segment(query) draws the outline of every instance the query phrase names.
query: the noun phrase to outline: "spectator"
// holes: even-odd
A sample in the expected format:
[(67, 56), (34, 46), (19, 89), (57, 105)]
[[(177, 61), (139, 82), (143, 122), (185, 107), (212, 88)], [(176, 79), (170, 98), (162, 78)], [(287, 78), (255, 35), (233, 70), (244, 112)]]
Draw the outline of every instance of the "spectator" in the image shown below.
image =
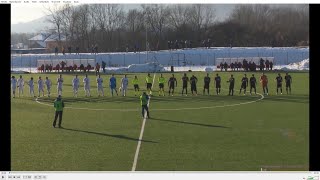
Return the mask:
[(82, 65), (81, 63), (79, 68), (81, 73), (81, 71), (82, 69), (85, 73), (85, 69), (83, 63)]
[(224, 65), (221, 61), (220, 66), (221, 71), (223, 71)]
[(96, 67), (95, 71), (96, 73), (96, 77), (98, 75), (100, 70), (100, 66), (99, 63), (96, 63)]
[(58, 55), (58, 47), (56, 45), (55, 50), (55, 55)]
[(49, 71), (52, 72), (53, 67), (52, 66), (50, 63), (49, 67)]
[(235, 63), (231, 62), (230, 67), (233, 72), (234, 70), (234, 64)]
[(179, 43), (177, 39), (175, 42), (175, 48), (176, 50), (179, 49)]
[(260, 62), (260, 71), (263, 71), (264, 69), (264, 61), (261, 57)]
[(63, 72), (66, 64), (63, 60), (60, 64), (61, 64), (61, 66), (62, 72)]
[(225, 61), (224, 66), (225, 71), (227, 71), (228, 67), (228, 65)]
[(246, 59), (244, 59), (243, 62), (243, 67), (245, 71), (248, 71), (248, 63)]
[(211, 46), (211, 40), (212, 39), (208, 38), (207, 43), (207, 48), (209, 49)]
[(49, 65), (47, 63), (45, 66), (45, 72), (49, 72)]
[(68, 50), (69, 54), (71, 54), (72, 47), (70, 46), (69, 45)]
[(87, 72), (90, 72), (91, 68), (91, 66), (88, 62), (87, 68)]
[(65, 49), (63, 45), (62, 48), (62, 54), (65, 55)]
[(56, 66), (56, 73), (58, 70), (58, 74), (60, 70), (60, 65), (58, 63)]
[(269, 70), (269, 64), (270, 66), (268, 58), (265, 63), (266, 69), (268, 72)]
[(43, 63), (40, 68), (40, 72), (45, 72), (45, 68)]
[(249, 71), (253, 71), (253, 68), (251, 60), (248, 65), (248, 67)]
[(96, 44), (94, 48), (94, 51), (96, 55), (98, 52), (98, 45)]
[(270, 70), (272, 71), (273, 66), (273, 62), (271, 60), (270, 62)]
[(256, 67), (257, 69), (255, 62), (252, 63), (253, 71), (256, 71)]
[(91, 50), (91, 54), (94, 54), (95, 48), (93, 44), (92, 43)]
[(75, 70), (77, 70), (77, 64), (74, 64), (72, 69), (74, 73)]
[(76, 50), (76, 54), (79, 54), (79, 47), (77, 45)]
[(104, 74), (105, 72), (105, 70), (106, 64), (103, 60), (102, 63), (102, 67)]
[(240, 71), (243, 67), (244, 66), (240, 63), (242, 62), (238, 62), (238, 66)]

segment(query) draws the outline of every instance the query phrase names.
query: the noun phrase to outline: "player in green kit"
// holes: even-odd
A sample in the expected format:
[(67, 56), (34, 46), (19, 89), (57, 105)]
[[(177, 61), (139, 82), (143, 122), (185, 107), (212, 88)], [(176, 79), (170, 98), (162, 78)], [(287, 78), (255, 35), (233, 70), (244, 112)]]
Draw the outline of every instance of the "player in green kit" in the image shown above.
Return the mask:
[(165, 96), (164, 91), (164, 84), (166, 80), (165, 79), (162, 74), (161, 74), (159, 78), (158, 77), (159, 87), (159, 97), (161, 94), (162, 91), (162, 96)]
[(147, 92), (142, 92), (144, 93), (140, 96), (140, 100), (142, 109), (142, 117), (145, 118), (145, 109), (147, 113), (147, 117), (150, 118), (148, 106), (148, 104), (149, 96), (145, 93)]
[(151, 96), (152, 91), (151, 87), (152, 89), (152, 85), (153, 79), (150, 75), (150, 74), (149, 72), (147, 78), (146, 76), (146, 80), (147, 92), (149, 89), (149, 93)]
[(136, 75), (132, 81), (133, 86), (134, 84), (135, 97), (138, 90), (139, 92), (139, 81)]

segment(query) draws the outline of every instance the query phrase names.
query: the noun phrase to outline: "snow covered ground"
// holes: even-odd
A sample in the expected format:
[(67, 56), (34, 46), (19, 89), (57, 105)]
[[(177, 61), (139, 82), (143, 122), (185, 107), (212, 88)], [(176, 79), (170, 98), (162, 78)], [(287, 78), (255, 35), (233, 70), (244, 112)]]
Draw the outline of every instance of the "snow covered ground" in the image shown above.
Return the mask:
[(114, 65), (118, 67), (126, 67), (131, 64), (141, 64), (149, 62), (158, 62), (165, 66), (181, 66), (185, 65), (188, 66), (192, 65), (197, 66), (211, 66), (216, 65), (215, 62), (216, 58), (224, 58), (231, 57), (235, 58), (242, 57), (274, 57), (275, 61), (275, 65), (279, 65), (292, 63), (301, 61), (305, 59), (309, 58), (309, 48), (285, 47), (235, 47), (231, 48), (227, 47), (213, 47), (209, 49), (200, 48), (173, 50), (152, 51), (147, 53), (145, 51), (137, 53), (131, 52), (126, 53), (122, 52), (93, 54), (87, 53), (82, 53), (79, 55), (71, 54), (61, 55), (63, 54), (56, 55), (52, 54), (35, 54), (11, 55), (11, 61), (12, 67), (37, 67), (37, 60), (58, 60), (60, 61), (70, 59), (78, 59), (85, 63), (87, 59), (95, 59), (100, 65), (102, 61), (105, 61), (109, 67)]
[[(106, 73), (122, 73), (147, 72), (170, 72), (171, 70), (171, 66), (167, 66), (165, 67), (158, 63), (147, 63), (145, 64), (134, 64), (130, 65), (127, 67), (107, 67), (106, 69)], [(300, 62), (294, 63), (292, 63), (288, 65), (275, 65), (273, 69), (276, 70), (290, 71), (309, 70), (309, 59), (305, 59)], [(217, 66), (179, 66), (181, 67), (174, 66), (174, 71), (177, 72), (195, 71), (206, 72), (210, 72), (217, 71)], [(27, 72), (35, 73), (37, 72), (36, 68), (14, 68), (12, 72), (13, 73), (23, 73)], [(221, 70), (219, 69), (218, 69), (219, 72)]]
[(100, 65), (103, 60), (107, 63), (107, 72), (112, 72), (116, 73), (121, 72), (142, 72), (165, 71), (170, 71), (173, 64), (174, 68), (174, 71), (206, 71), (208, 72), (216, 70), (215, 62), (216, 58), (223, 58), (232, 57), (236, 58), (241, 57), (274, 57), (274, 69), (291, 70), (309, 70), (309, 48), (287, 47), (235, 47), (231, 48), (227, 47), (213, 47), (209, 49), (201, 48), (174, 50), (172, 51), (168, 50), (136, 53), (132, 52), (125, 53), (121, 52), (92, 54), (88, 53), (81, 53), (80, 55), (70, 54), (63, 55), (45, 54), (35, 54), (11, 55), (11, 69), (15, 71), (36, 72), (37, 60), (46, 60), (59, 61), (71, 59), (79, 59), (85, 65), (88, 59), (95, 59)]
[(283, 66), (280, 68), (279, 69), (287, 71), (305, 70), (309, 70), (309, 59), (304, 59), (306, 60), (301, 60), (303, 61), (295, 63), (291, 63), (288, 65)]

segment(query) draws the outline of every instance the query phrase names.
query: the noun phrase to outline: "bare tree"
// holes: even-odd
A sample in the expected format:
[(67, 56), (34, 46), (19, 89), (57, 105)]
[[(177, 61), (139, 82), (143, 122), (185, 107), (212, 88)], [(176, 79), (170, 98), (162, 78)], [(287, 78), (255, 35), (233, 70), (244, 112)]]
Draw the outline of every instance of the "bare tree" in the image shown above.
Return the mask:
[(63, 18), (62, 14), (61, 12), (63, 8), (62, 8), (57, 5), (56, 5), (52, 7), (48, 7), (47, 9), (48, 13), (49, 11), (47, 21), (53, 24), (54, 25), (56, 30), (58, 34), (58, 43), (60, 46), (61, 42), (61, 29)]

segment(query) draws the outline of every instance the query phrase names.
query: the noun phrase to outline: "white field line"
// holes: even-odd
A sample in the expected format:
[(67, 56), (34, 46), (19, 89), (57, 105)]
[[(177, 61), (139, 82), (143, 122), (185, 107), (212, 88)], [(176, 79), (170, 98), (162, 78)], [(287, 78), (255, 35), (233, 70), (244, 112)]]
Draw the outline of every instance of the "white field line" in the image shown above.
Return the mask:
[[(248, 104), (256, 102), (261, 100), (265, 98), (264, 97), (262, 94), (258, 93), (257, 94), (262, 98), (257, 99), (257, 100), (240, 103), (234, 104), (225, 105), (215, 106), (196, 107), (188, 108), (180, 108), (162, 109), (154, 109), (151, 111), (174, 111), (189, 110), (193, 110), (210, 109), (219, 108), (236, 106)], [(128, 112), (132, 112), (140, 110), (138, 109), (104, 109), (86, 108), (68, 107), (64, 107), (67, 109), (84, 110), (101, 111), (113, 111)], [(53, 106), (50, 104), (48, 104), (38, 101), (39, 97), (37, 97), (36, 100), (37, 103), (48, 106)], [(286, 98), (282, 98), (280, 99), (285, 99)], [(281, 98), (277, 98), (279, 99)]]
[[(132, 171), (135, 171), (136, 169), (137, 164), (138, 160), (139, 154), (140, 149), (143, 136), (145, 124), (146, 122), (147, 112), (145, 112), (143, 121), (140, 134), (138, 143), (134, 158), (133, 166), (132, 167)], [(150, 95), (152, 95), (152, 89), (153, 87), (156, 74), (157, 73), (154, 73), (153, 82), (151, 88)], [(148, 108), (149, 108), (151, 96), (150, 96), (148, 100), (148, 105), (147, 103)]]

